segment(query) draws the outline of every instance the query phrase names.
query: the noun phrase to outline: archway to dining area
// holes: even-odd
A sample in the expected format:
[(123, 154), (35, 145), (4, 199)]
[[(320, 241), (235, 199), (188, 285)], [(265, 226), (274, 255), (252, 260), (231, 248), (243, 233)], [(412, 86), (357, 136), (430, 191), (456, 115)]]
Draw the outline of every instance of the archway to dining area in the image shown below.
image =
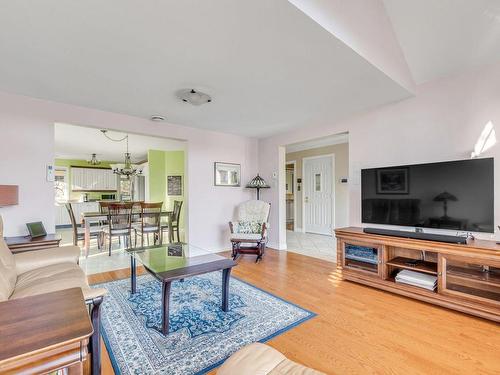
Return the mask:
[(129, 257), (124, 249), (131, 247), (187, 240), (187, 178), (186, 164), (187, 142), (179, 140), (142, 135), (69, 124), (56, 123), (54, 127), (55, 147), (54, 178), (56, 230), (62, 237), (61, 245), (77, 243), (82, 249), (80, 264), (87, 274), (109, 271), (129, 267)]

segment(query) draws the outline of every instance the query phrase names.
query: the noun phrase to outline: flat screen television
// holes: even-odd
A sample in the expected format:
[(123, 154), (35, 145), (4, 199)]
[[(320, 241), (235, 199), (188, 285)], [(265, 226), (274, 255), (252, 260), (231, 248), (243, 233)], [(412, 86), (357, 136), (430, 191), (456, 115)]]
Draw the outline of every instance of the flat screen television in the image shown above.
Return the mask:
[(362, 202), (362, 223), (368, 223), (429, 228), (447, 229), (459, 231), (494, 232), (494, 158), (489, 158), (465, 160), (367, 169), (362, 169), (361, 174)]

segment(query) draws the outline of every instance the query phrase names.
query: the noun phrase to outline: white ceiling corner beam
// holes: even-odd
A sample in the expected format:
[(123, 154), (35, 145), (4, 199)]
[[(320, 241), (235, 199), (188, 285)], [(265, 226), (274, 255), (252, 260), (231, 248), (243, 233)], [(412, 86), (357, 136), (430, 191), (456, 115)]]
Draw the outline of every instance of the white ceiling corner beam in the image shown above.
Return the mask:
[(382, 0), (287, 0), (342, 42), (410, 93), (414, 95), (416, 86), (396, 36)]

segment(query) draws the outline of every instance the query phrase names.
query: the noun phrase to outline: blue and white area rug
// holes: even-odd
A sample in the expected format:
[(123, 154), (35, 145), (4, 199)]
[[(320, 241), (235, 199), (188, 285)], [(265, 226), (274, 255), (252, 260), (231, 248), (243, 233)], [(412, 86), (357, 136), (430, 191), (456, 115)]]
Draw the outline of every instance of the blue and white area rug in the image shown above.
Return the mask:
[(231, 278), (230, 289), (229, 312), (221, 311), (221, 291), (222, 275), (220, 271), (195, 277), (188, 278), (183, 282), (174, 282), (171, 289), (170, 304), (170, 332), (166, 337), (160, 333), (161, 321), (161, 284), (150, 275), (139, 276), (136, 295), (130, 296), (130, 279), (125, 279), (97, 285), (108, 290), (102, 309), (102, 334), (116, 374), (202, 374), (218, 366), (235, 351), (252, 342), (264, 342), (312, 318), (315, 314), (235, 278)]

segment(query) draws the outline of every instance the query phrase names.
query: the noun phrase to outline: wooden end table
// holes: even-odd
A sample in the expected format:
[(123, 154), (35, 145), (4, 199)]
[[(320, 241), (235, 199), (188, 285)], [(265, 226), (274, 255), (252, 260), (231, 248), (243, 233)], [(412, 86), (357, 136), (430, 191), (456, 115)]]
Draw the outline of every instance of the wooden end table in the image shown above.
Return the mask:
[(87, 357), (87, 345), (93, 329), (80, 287), (55, 292), (0, 302), (0, 374), (39, 373), (46, 373), (66, 368), (70, 374), (83, 374), (83, 363)]
[(28, 251), (39, 250), (50, 248), (59, 247), (59, 245), (62, 237), (58, 234), (48, 234), (44, 236), (32, 238), (31, 236), (25, 236), (5, 237), (5, 240), (8, 246), (12, 253), (24, 252)]

